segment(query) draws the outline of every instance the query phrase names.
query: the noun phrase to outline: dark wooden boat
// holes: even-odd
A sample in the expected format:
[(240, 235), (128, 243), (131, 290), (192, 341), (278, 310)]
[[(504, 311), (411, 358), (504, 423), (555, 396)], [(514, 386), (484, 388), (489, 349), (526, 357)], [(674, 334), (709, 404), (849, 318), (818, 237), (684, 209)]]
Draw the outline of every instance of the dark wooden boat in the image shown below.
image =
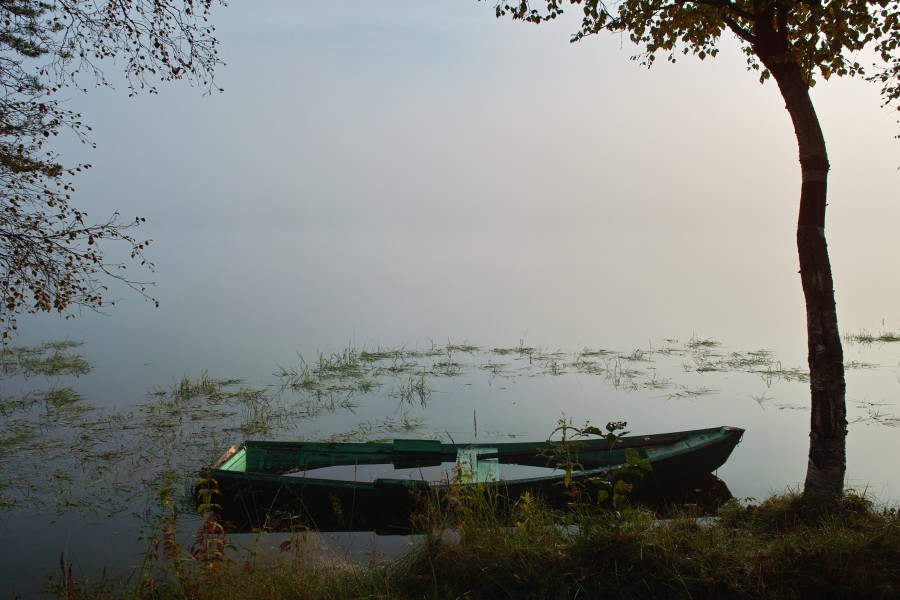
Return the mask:
[(225, 520), (237, 524), (241, 529), (266, 527), (290, 528), (291, 524), (321, 530), (409, 530), (409, 518), (424, 492), (444, 493), (454, 486), (477, 486), (514, 499), (527, 491), (552, 503), (569, 499), (562, 484), (567, 472), (561, 462), (575, 466), (570, 477), (586, 486), (626, 466), (626, 456), (630, 451), (648, 462), (651, 469), (635, 483), (660, 485), (711, 473), (725, 463), (745, 431), (733, 426), (620, 438), (612, 443), (602, 438), (580, 440), (576, 442), (520, 442), (455, 444), (432, 440), (396, 440), (386, 443), (340, 443), (251, 441), (232, 448), (203, 474), (204, 483), (196, 489), (200, 499), (202, 486), (216, 486), (219, 493), (211, 499)]

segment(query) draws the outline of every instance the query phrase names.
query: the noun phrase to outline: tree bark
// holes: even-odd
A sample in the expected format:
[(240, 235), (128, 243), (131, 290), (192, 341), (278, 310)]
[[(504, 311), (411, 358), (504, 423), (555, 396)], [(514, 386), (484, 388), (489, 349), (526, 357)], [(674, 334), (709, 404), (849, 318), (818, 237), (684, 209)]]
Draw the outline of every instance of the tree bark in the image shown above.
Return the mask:
[(774, 18), (757, 21), (755, 47), (758, 55), (777, 83), (793, 123), (798, 143), (802, 180), (797, 236), (801, 281), (806, 303), (807, 328), (811, 399), (810, 445), (808, 468), (803, 491), (804, 499), (815, 505), (831, 504), (843, 495), (846, 467), (846, 436), (847, 432), (843, 354), (837, 319), (833, 280), (825, 235), (825, 221), (828, 163), (825, 141), (809, 92), (808, 79), (796, 61), (792, 59), (786, 38)]

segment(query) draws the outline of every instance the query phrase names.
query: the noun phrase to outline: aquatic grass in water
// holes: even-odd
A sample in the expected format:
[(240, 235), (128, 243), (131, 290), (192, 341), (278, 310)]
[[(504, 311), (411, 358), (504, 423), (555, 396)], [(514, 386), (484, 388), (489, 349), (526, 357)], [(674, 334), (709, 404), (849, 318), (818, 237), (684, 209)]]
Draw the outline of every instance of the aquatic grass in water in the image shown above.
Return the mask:
[(405, 383), (401, 382), (396, 392), (401, 404), (411, 404), (416, 400), (422, 408), (426, 407), (434, 390), (428, 386), (425, 373), (421, 373), (417, 376), (409, 375)]
[(852, 360), (845, 363), (844, 367), (848, 370), (865, 370), (878, 368), (878, 365), (861, 361)]
[[(323, 414), (352, 410), (354, 393), (318, 389), (293, 397), (277, 386), (252, 387), (235, 378), (215, 378), (204, 372), (196, 377), (185, 375), (168, 386), (150, 390), (146, 401), (134, 410), (99, 410), (83, 400), (72, 386), (54, 385), (47, 390), (30, 392), (26, 396), (0, 400), (0, 444), (7, 456), (0, 482), (0, 510), (22, 509), (59, 514), (73, 509), (104, 516), (131, 512), (139, 499), (153, 496), (175, 473), (178, 479), (177, 494), (185, 503), (184, 510), (192, 510), (188, 483), (203, 465), (209, 464), (223, 449), (241, 438), (273, 436), (307, 424)], [(374, 420), (360, 426), (359, 436), (398, 431), (410, 432), (418, 427), (418, 417), (404, 414), (384, 421)], [(329, 377), (339, 374), (345, 378), (365, 373), (365, 369), (347, 368), (355, 355), (345, 351), (319, 371)], [(401, 386), (404, 401), (426, 403), (430, 392), (424, 376), (410, 377), (405, 387)], [(361, 394), (374, 391), (376, 380), (364, 377), (352, 391)], [(45, 465), (46, 477), (34, 477), (34, 464)], [(16, 351), (17, 356), (39, 356), (38, 350)]]
[[(471, 343), (435, 345), (423, 350), (405, 348), (364, 350), (345, 349), (341, 354), (320, 354), (318, 362), (311, 365), (300, 356), (298, 365), (287, 368), (281, 366), (276, 374), (280, 381), (280, 389), (303, 395), (314, 395), (320, 399), (330, 396), (335, 403), (358, 394), (381, 393), (387, 397), (410, 399), (409, 382), (423, 376), (435, 378), (469, 376), (478, 369), (496, 376), (510, 377), (582, 374), (599, 377), (616, 389), (630, 391), (665, 388), (670, 382), (633, 364), (651, 364), (656, 355), (671, 355), (676, 351), (672, 346), (661, 349), (637, 349), (627, 353), (587, 349), (571, 354), (560, 351), (549, 351), (521, 343), (517, 347), (483, 349)], [(693, 343), (694, 351), (686, 347), (679, 350), (684, 355), (702, 353), (708, 360), (710, 349), (718, 344), (707, 340)], [(416, 387), (421, 391), (425, 388), (433, 389), (433, 385), (419, 381)], [(734, 366), (733, 362), (720, 365), (716, 370), (723, 370)], [(498, 363), (492, 357), (513, 358)]]
[(884, 401), (859, 401), (855, 404), (865, 411), (865, 415), (857, 415), (849, 424), (857, 423), (874, 424), (891, 427), (900, 427), (900, 417), (893, 413), (887, 413), (883, 411), (886, 406), (894, 406)]
[[(185, 477), (220, 450), (234, 423), (254, 432), (269, 432), (291, 416), (273, 408), (263, 391), (237, 386), (237, 380), (216, 380), (205, 374), (197, 378), (184, 377), (166, 390), (158, 389), (148, 394), (148, 402), (134, 411), (100, 410), (87, 403), (72, 386), (57, 385), (0, 401), (0, 445), (8, 459), (4, 464), (0, 487), (0, 508), (56, 513), (77, 509), (98, 514), (112, 515), (132, 509), (135, 499), (145, 495), (155, 473), (172, 468), (180, 469), (180, 477)], [(16, 356), (38, 356), (52, 344), (34, 350), (12, 350)], [(44, 362), (52, 373), (60, 373), (59, 362)], [(44, 465), (43, 473), (35, 474), (33, 465)], [(84, 371), (84, 365), (78, 362), (77, 374)], [(34, 374), (36, 362), (27, 367)]]
[(81, 346), (81, 342), (67, 341), (47, 342), (37, 347), (3, 347), (0, 351), (0, 366), (7, 377), (17, 376), (30, 377), (37, 375), (52, 376), (75, 376), (87, 374), (90, 370), (90, 364), (80, 355), (72, 351)]
[(845, 343), (850, 344), (868, 345), (894, 343), (900, 342), (900, 333), (894, 332), (881, 332), (878, 334), (873, 334), (865, 330), (859, 331), (861, 332), (844, 334), (843, 338)]
[(678, 388), (664, 395), (665, 400), (673, 400), (692, 399), (713, 394), (719, 391), (704, 386), (695, 388), (690, 388), (682, 386), (678, 386)]
[(685, 343), (685, 348), (689, 350), (702, 350), (711, 349), (720, 346), (720, 342), (710, 338), (699, 338), (694, 335), (689, 341)]
[(335, 442), (388, 441), (399, 435), (414, 435), (418, 437), (438, 437), (439, 433), (426, 427), (424, 418), (412, 415), (408, 411), (398, 415), (386, 417), (375, 421), (369, 420), (358, 423), (352, 428), (343, 432), (322, 437), (327, 441)]
[(693, 362), (683, 364), (683, 368), (687, 372), (705, 373), (710, 372), (743, 372), (757, 375), (763, 379), (768, 387), (779, 381), (808, 383), (809, 379), (808, 370), (798, 367), (785, 367), (769, 350), (760, 350), (748, 352), (732, 352), (725, 354), (715, 353), (710, 349), (717, 346), (701, 345), (698, 352), (692, 353), (689, 357)]

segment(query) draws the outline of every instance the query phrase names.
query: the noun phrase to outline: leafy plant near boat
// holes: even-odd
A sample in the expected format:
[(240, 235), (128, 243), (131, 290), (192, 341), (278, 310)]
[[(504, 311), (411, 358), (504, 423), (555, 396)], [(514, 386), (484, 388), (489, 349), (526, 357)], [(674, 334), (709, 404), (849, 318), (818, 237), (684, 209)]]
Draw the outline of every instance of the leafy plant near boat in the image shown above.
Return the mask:
[[(579, 459), (579, 451), (589, 445), (591, 438), (604, 440), (611, 452), (629, 432), (625, 430), (627, 423), (623, 421), (608, 422), (603, 430), (587, 423), (582, 427), (574, 427), (571, 420), (564, 417), (558, 421), (558, 425), (551, 435), (560, 434), (560, 443), (547, 453), (552, 462), (564, 469), (565, 475), (561, 484), (566, 488), (574, 503), (590, 505), (595, 502), (601, 506), (607, 504), (614, 510), (625, 505), (629, 495), (646, 472), (652, 471), (652, 463), (633, 448), (626, 448), (624, 462), (605, 472), (600, 476), (592, 476), (585, 479), (575, 479), (572, 474), (588, 471)], [(592, 497), (588, 490), (596, 490), (596, 497)]]

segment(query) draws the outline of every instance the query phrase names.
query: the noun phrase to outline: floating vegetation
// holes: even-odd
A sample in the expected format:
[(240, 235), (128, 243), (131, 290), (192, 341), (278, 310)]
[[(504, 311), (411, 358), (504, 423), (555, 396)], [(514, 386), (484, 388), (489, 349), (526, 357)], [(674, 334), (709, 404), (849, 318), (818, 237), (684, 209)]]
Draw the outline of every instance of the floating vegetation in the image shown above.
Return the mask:
[[(424, 421), (423, 417), (413, 416), (408, 411), (394, 417), (390, 417), (376, 421), (364, 421), (356, 425), (353, 429), (337, 434), (326, 437), (328, 441), (337, 442), (367, 441), (382, 441), (389, 440), (398, 434), (408, 435), (413, 434), (420, 434), (424, 432)], [(429, 437), (434, 437), (436, 432), (430, 432)]]
[(771, 406), (780, 411), (793, 410), (808, 410), (807, 406), (790, 403), (775, 401), (775, 398), (767, 395), (767, 394), (751, 396), (751, 398), (765, 411), (767, 406)]
[(844, 366), (846, 370), (862, 370), (873, 369), (878, 367), (878, 365), (871, 363), (863, 362), (854, 360), (846, 362)]
[(66, 341), (47, 342), (37, 347), (3, 347), (0, 351), (0, 368), (7, 377), (18, 376), (29, 377), (37, 375), (51, 376), (80, 375), (86, 374), (90, 371), (91, 367), (87, 360), (72, 350), (81, 346), (82, 342)]
[(764, 394), (750, 396), (759, 406), (765, 410), (765, 406), (774, 399), (774, 398), (763, 393)]
[(407, 379), (405, 384), (401, 383), (396, 392), (401, 404), (411, 404), (416, 400), (422, 408), (426, 407), (431, 397), (433, 390), (428, 386), (426, 377), (424, 373), (421, 373), (417, 376), (410, 375)]
[(664, 395), (665, 400), (676, 400), (693, 399), (704, 396), (710, 395), (718, 391), (704, 386), (695, 388), (691, 388), (680, 386), (676, 389)]
[(789, 410), (797, 410), (804, 411), (809, 410), (807, 406), (790, 403), (779, 402), (775, 404), (775, 408), (782, 411)]
[(809, 381), (809, 370), (797, 367), (786, 367), (768, 350), (759, 350), (747, 352), (716, 353), (708, 350), (714, 346), (700, 345), (701, 351), (695, 353), (690, 356), (692, 362), (683, 364), (684, 370), (688, 372), (706, 373), (711, 372), (741, 372), (754, 374), (760, 376), (769, 388), (775, 383), (780, 381), (805, 383)]
[(881, 332), (878, 334), (873, 334), (864, 329), (856, 333), (848, 333), (843, 336), (845, 343), (850, 344), (870, 345), (875, 344), (895, 343), (900, 342), (900, 332)]
[(720, 346), (720, 342), (710, 338), (703, 338), (703, 339), (693, 336), (685, 345), (686, 348), (690, 350), (709, 349)]
[(463, 364), (455, 360), (449, 355), (447, 358), (433, 363), (430, 373), (436, 376), (453, 377), (461, 374), (463, 370)]
[(543, 363), (543, 367), (544, 369), (541, 374), (557, 376), (561, 375), (565, 373), (565, 365), (560, 361), (554, 358)]
[(490, 373), (495, 376), (499, 376), (504, 374), (506, 369), (507, 365), (506, 363), (498, 363), (488, 359), (487, 363), (480, 365), (479, 368)]
[(642, 385), (644, 388), (653, 390), (656, 389), (665, 389), (671, 387), (673, 384), (671, 378), (663, 378), (659, 377), (658, 373), (654, 371), (642, 381)]
[(865, 415), (861, 415), (854, 418), (850, 423), (860, 423), (868, 425), (878, 425), (890, 427), (896, 427), (900, 426), (900, 417), (893, 413), (887, 413), (883, 410), (885, 406), (891, 406), (893, 405), (883, 401), (859, 401), (855, 403), (865, 411)]
[(596, 358), (605, 357), (615, 353), (607, 350), (601, 349), (593, 350), (595, 349), (586, 348), (577, 354), (579, 357), (588, 358)]
[(473, 355), (482, 351), (482, 348), (476, 345), (464, 342), (461, 344), (457, 344), (447, 343), (446, 350), (448, 354), (457, 353), (465, 353)]
[(531, 357), (537, 354), (541, 354), (541, 349), (528, 346), (525, 345), (524, 340), (520, 340), (519, 345), (513, 348), (494, 348), (491, 352), (500, 356), (511, 355), (515, 355), (521, 358), (526, 357)]

